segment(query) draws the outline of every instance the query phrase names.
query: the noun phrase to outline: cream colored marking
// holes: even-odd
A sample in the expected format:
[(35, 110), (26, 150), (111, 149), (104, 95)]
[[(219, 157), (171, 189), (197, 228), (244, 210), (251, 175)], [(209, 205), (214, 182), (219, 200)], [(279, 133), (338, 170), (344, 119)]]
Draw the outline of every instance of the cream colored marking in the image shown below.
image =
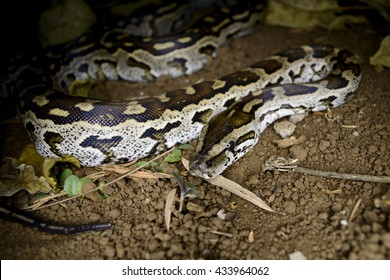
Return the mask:
[(233, 19), (236, 20), (241, 20), (249, 16), (250, 12), (251, 11), (246, 10), (248, 11), (246, 11), (241, 14), (237, 14), (233, 16)]
[(170, 48), (174, 46), (176, 44), (173, 42), (168, 42), (164, 43), (157, 43), (153, 45), (153, 48), (157, 50), (162, 50)]
[(125, 42), (124, 45), (126, 47), (130, 47), (134, 46), (134, 43), (130, 42)]
[(43, 106), (49, 103), (49, 101), (45, 96), (41, 95), (34, 97), (32, 101), (38, 105), (39, 106)]
[(74, 106), (76, 107), (83, 111), (87, 112), (91, 111), (94, 107), (93, 104), (86, 102), (81, 102), (83, 103), (79, 103)]
[(227, 118), (233, 117), (231, 116), (237, 111), (235, 110), (233, 108), (227, 116)]
[(176, 40), (180, 43), (187, 43), (191, 41), (192, 40), (191, 37), (187, 36), (188, 37), (183, 37)]
[(71, 114), (68, 111), (57, 108), (56, 108), (49, 110), (49, 114), (62, 117), (67, 117)]
[(243, 108), (243, 110), (242, 111), (246, 113), (250, 113), (252, 109), (252, 107), (259, 104), (263, 102), (263, 100), (259, 98), (257, 99), (252, 100), (248, 102), (247, 102)]
[(89, 49), (93, 48), (94, 44), (95, 43), (92, 43), (78, 48), (77, 49), (73, 49), (69, 52), (71, 53), (74, 54), (78, 54), (77, 53), (85, 51)]
[(146, 108), (141, 105), (136, 101), (132, 101), (130, 102), (129, 102), (127, 107), (125, 111), (123, 113), (127, 115), (136, 114), (141, 114), (145, 112), (146, 110)]
[(191, 86), (190, 86), (186, 88), (186, 92), (184, 93), (191, 95), (195, 94), (196, 92), (196, 90)]
[(216, 80), (213, 85), (212, 87), (215, 91), (216, 90), (225, 86), (226, 85), (226, 81)]
[(203, 20), (208, 23), (212, 23), (215, 22), (215, 18), (211, 17), (212, 16), (208, 16), (203, 19)]
[(212, 30), (213, 32), (217, 32), (221, 29), (226, 25), (230, 23), (230, 19), (227, 18), (218, 25), (213, 27), (212, 26)]
[(162, 102), (167, 102), (171, 99), (168, 97), (164, 94), (156, 97)]
[(147, 38), (143, 38), (143, 42), (149, 42), (153, 39), (150, 37), (145, 37)]

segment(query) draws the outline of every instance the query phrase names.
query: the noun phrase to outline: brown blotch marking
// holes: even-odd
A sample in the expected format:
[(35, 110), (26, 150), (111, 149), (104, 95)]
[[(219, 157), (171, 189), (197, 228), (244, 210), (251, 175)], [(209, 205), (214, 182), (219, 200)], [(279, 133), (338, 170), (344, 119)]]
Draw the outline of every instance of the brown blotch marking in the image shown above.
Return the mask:
[(326, 88), (329, 89), (338, 89), (346, 87), (348, 84), (350, 82), (339, 75), (335, 75), (331, 74), (332, 75), (328, 75), (326, 79), (329, 82), (326, 84)]
[(209, 120), (211, 115), (212, 115), (213, 111), (212, 109), (208, 109), (203, 111), (197, 112), (196, 112), (192, 120), (192, 123), (198, 122), (202, 124), (206, 124)]
[(236, 144), (237, 146), (246, 141), (250, 139), (254, 139), (256, 137), (256, 133), (253, 131), (251, 131), (241, 136), (236, 142)]
[(223, 138), (234, 130), (243, 126), (249, 123), (254, 119), (254, 115), (243, 112), (243, 108), (247, 102), (239, 102), (227, 110), (224, 111), (219, 114), (211, 119), (208, 124), (207, 131), (205, 136), (201, 154), (206, 154), (215, 144), (220, 142)]
[(281, 69), (283, 65), (283, 63), (277, 60), (271, 59), (267, 59), (269, 60), (263, 60), (252, 65), (253, 68), (260, 68), (264, 70), (266, 74), (271, 74)]
[(51, 151), (55, 154), (59, 156), (61, 156), (61, 154), (58, 149), (57, 150), (56, 144), (60, 144), (64, 139), (60, 134), (53, 132), (49, 132), (49, 131), (44, 133), (44, 140), (49, 146)]
[(112, 138), (106, 139), (99, 139), (98, 140), (99, 136), (91, 136), (87, 138), (81, 143), (80, 142), (80, 146), (85, 147), (91, 147), (99, 150), (100, 151), (109, 158), (113, 155), (111, 148), (117, 146), (123, 139), (123, 137), (119, 136), (113, 136)]
[[(360, 76), (361, 74), (361, 68), (357, 61), (355, 62), (356, 59), (353, 54), (346, 50), (342, 50), (338, 53), (337, 57), (333, 58), (332, 61), (336, 61), (334, 65), (333, 64), (333, 69), (338, 69), (341, 71), (351, 70), (354, 75), (356, 76)], [(355, 61), (352, 61), (348, 63), (346, 61), (351, 58)]]
[(142, 134), (140, 138), (150, 138), (155, 140), (159, 142), (160, 143), (164, 142), (165, 138), (166, 137), (164, 137), (166, 133), (171, 131), (172, 129), (180, 126), (181, 124), (181, 122), (179, 121), (175, 121), (177, 122), (169, 123), (163, 128), (158, 130), (153, 127), (148, 129)]
[(310, 46), (313, 48), (314, 52), (312, 56), (315, 58), (322, 58), (326, 57), (330, 55), (334, 52), (334, 48), (330, 46)]
[(293, 48), (288, 50), (277, 53), (276, 55), (281, 56), (287, 58), (287, 61), (291, 63), (292, 62), (302, 59), (306, 57), (307, 53), (303, 48), (299, 47), (295, 48)]

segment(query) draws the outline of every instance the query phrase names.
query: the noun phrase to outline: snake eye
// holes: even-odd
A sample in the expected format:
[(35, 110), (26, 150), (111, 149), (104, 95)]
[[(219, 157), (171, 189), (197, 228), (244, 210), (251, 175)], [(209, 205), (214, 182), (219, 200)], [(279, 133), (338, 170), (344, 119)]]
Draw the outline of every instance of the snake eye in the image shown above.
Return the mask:
[(228, 149), (226, 150), (233, 151), (235, 147), (235, 142), (233, 141), (229, 141), (227, 144), (226, 148)]

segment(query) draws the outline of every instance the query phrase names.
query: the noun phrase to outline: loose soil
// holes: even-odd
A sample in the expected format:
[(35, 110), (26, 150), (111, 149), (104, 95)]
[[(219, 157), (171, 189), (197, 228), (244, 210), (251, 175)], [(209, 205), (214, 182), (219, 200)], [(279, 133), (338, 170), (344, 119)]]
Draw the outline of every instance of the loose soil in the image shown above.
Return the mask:
[[(389, 209), (374, 206), (374, 201), (389, 193), (389, 184), (368, 183), (316, 177), (301, 174), (262, 172), (262, 165), (271, 156), (300, 157), (299, 166), (320, 170), (386, 176), (390, 176), (390, 70), (378, 71), (369, 64), (369, 58), (378, 49), (381, 39), (371, 27), (365, 26), (355, 27), (341, 31), (314, 29), (309, 31), (267, 26), (263, 26), (244, 37), (235, 39), (220, 49), (218, 57), (206, 65), (204, 69), (192, 75), (176, 79), (162, 78), (152, 85), (143, 86), (139, 89), (147, 94), (179, 88), (202, 79), (211, 79), (232, 72), (279, 51), (301, 44), (326, 44), (346, 48), (358, 56), (362, 66), (363, 76), (360, 87), (350, 100), (341, 107), (332, 109), (333, 120), (327, 120), (322, 113), (311, 114), (298, 124), (295, 133), (297, 137), (305, 134), (306, 142), (292, 148), (278, 148), (271, 141), (279, 138), (271, 127), (266, 129), (256, 147), (226, 171), (223, 175), (247, 188), (269, 203), (273, 209), (287, 213), (283, 215), (267, 212), (240, 198), (208, 183), (191, 177), (179, 163), (175, 168), (189, 180), (195, 181), (202, 197), (185, 201), (183, 212), (174, 211), (170, 231), (166, 231), (164, 219), (164, 205), (168, 191), (178, 187), (174, 179), (123, 179), (119, 183), (105, 189), (108, 199), (85, 200), (80, 204), (78, 199), (37, 211), (34, 214), (46, 220), (69, 224), (97, 222), (113, 222), (115, 226), (108, 230), (67, 236), (47, 234), (13, 223), (0, 220), (0, 259), (288, 259), (291, 253), (299, 251), (308, 259), (390, 259), (390, 228)], [(5, 155), (17, 156), (28, 141), (20, 124), (7, 125), (6, 147)], [(188, 209), (188, 203), (195, 203), (202, 208), (203, 212), (195, 212)], [(223, 208), (226, 212), (226, 219), (222, 220), (215, 215)], [(82, 169), (82, 173), (92, 173), (94, 169)]]

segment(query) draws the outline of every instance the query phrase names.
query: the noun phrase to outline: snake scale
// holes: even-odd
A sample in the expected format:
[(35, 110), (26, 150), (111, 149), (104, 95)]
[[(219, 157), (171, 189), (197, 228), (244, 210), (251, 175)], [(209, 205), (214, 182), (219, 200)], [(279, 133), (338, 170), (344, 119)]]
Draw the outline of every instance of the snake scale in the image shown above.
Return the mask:
[[(121, 163), (160, 153), (178, 144), (198, 139), (196, 151), (190, 162), (190, 173), (206, 179), (217, 176), (251, 149), (258, 141), (263, 130), (276, 119), (298, 113), (323, 110), (343, 104), (349, 95), (357, 89), (361, 76), (361, 70), (356, 57), (347, 50), (329, 46), (309, 45), (301, 46), (280, 52), (236, 72), (211, 81), (203, 81), (184, 88), (168, 92), (155, 97), (144, 97), (126, 101), (101, 100), (69, 95), (66, 90), (77, 80), (121, 80), (129, 82), (150, 82), (163, 75), (178, 76), (192, 73), (202, 68), (209, 58), (215, 56), (219, 47), (232, 37), (246, 32), (262, 21), (264, 5), (258, 1), (244, 1), (238, 5), (217, 7), (187, 28), (184, 32), (165, 36), (138, 38), (118, 28), (101, 29), (98, 38), (96, 30), (75, 41), (61, 47), (62, 52), (45, 54), (43, 59), (35, 59), (24, 65), (15, 67), (3, 83), (3, 91), (16, 93), (20, 98), (18, 104), (19, 114), (39, 153), (46, 157), (74, 156), (84, 166), (95, 166), (110, 162)], [(41, 68), (41, 61), (46, 61), (50, 67)], [(163, 17), (165, 13), (158, 10), (156, 17)]]

